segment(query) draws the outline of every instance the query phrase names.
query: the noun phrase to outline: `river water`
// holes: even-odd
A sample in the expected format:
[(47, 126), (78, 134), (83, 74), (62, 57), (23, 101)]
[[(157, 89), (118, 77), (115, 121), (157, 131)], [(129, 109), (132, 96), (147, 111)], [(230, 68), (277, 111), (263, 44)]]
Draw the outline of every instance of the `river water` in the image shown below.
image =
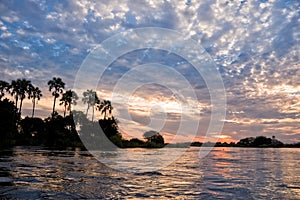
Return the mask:
[[(283, 148), (279, 149), (265, 148), (214, 148), (205, 158), (199, 159), (199, 148), (191, 147), (177, 160), (171, 164), (157, 171), (151, 172), (135, 172), (117, 171), (102, 164), (87, 151), (73, 150), (51, 150), (39, 147), (16, 147), (11, 150), (0, 150), (0, 199), (149, 199), (251, 199), (300, 199), (300, 149), (293, 149)], [(153, 149), (127, 149), (128, 155), (137, 151), (149, 154)], [(166, 156), (182, 150), (174, 148), (165, 148)], [(132, 168), (137, 163), (126, 162), (127, 168)]]

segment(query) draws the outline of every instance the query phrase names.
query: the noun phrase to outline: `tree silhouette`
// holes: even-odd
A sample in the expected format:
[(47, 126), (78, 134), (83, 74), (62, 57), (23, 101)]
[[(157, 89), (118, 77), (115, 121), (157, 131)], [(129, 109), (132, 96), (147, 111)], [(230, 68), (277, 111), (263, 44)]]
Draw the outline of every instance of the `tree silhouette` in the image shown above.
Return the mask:
[(33, 106), (32, 108), (32, 119), (34, 116), (35, 107), (38, 102), (42, 96), (41, 89), (40, 91), (39, 87), (36, 87), (32, 86), (30, 90), (31, 90), (30, 95), (30, 99), (31, 97)]
[[(48, 82), (49, 90), (54, 98), (52, 116), (45, 119), (34, 117), (36, 105), (43, 95), (39, 87), (33, 86), (29, 80), (23, 79), (12, 80), (11, 85), (5, 81), (0, 81), (0, 147), (19, 145), (36, 145), (52, 147), (68, 147), (73, 146), (84, 147), (80, 139), (78, 134), (88, 136), (88, 140), (95, 147), (99, 146), (98, 140), (106, 137), (114, 144), (119, 147), (132, 147), (155, 148), (159, 148), (164, 146), (164, 139), (158, 132), (154, 131), (147, 132), (143, 135), (147, 141), (135, 139), (129, 140), (123, 139), (121, 132), (119, 132), (117, 120), (113, 117), (112, 112), (113, 108), (109, 100), (100, 101), (95, 90), (86, 90), (83, 94), (82, 101), (87, 104), (86, 113), (78, 111), (71, 112), (71, 107), (77, 103), (78, 97), (74, 91), (68, 90), (63, 93), (65, 83), (59, 78), (54, 77)], [(27, 96), (32, 102), (32, 116), (21, 119), (21, 114), (23, 102)], [(56, 101), (61, 95), (60, 104), (64, 106), (64, 116), (59, 115), (55, 110)], [(94, 123), (94, 114), (95, 106), (101, 113), (101, 119)], [(6, 98), (2, 100), (6, 92), (10, 93), (13, 97), (13, 102)], [(89, 110), (92, 106), (92, 118), (90, 121), (87, 117)], [(99, 124), (104, 134), (99, 133)], [(66, 115), (69, 110), (69, 116)], [(76, 130), (80, 130), (79, 134)]]
[(71, 113), (71, 104), (76, 105), (78, 98), (77, 94), (73, 91), (71, 90), (66, 91), (64, 94), (63, 94), (61, 99), (60, 100), (60, 105), (64, 105), (64, 118), (66, 114), (67, 109), (69, 112), (69, 116)]
[(5, 92), (8, 92), (9, 90), (10, 85), (9, 84), (8, 82), (0, 80), (0, 101), (5, 94)]
[(103, 119), (106, 119), (107, 113), (109, 114), (109, 118), (111, 118), (111, 116), (113, 108), (110, 101), (109, 100), (105, 100), (101, 102), (100, 103), (97, 107), (99, 111), (100, 111), (103, 116)]
[(20, 90), (19, 82), (14, 80), (12, 80), (10, 88), (10, 93), (15, 99), (15, 106), (18, 107), (18, 101)]
[(17, 123), (20, 119), (19, 115), (18, 110), (14, 104), (14, 103), (8, 100), (9, 99), (3, 99), (5, 100), (0, 100), (0, 146), (0, 150), (2, 146), (10, 146), (15, 144), (15, 140), (13, 140), (17, 137), (18, 133), (18, 130)]
[(31, 90), (30, 90), (33, 86), (32, 87), (31, 81), (24, 79), (19, 79), (17, 80), (18, 84), (17, 84), (19, 87), (19, 94), (18, 94), (20, 99), (20, 103), (19, 112), (21, 115), (23, 101), (26, 97), (26, 95), (29, 99), (30, 95)]
[(164, 145), (164, 138), (156, 131), (148, 131), (144, 133), (144, 137), (147, 141), (149, 143), (153, 143), (157, 145)]
[(86, 115), (86, 116), (88, 115), (88, 111), (91, 106), (92, 108), (92, 122), (94, 118), (94, 109), (95, 105), (100, 103), (100, 101), (95, 91), (91, 90), (86, 90), (88, 91), (83, 92), (83, 96), (82, 100), (84, 104), (87, 104)]
[(254, 139), (253, 144), (254, 146), (269, 145), (273, 144), (272, 143), (272, 142), (271, 138), (268, 138), (264, 136), (258, 136)]
[(70, 98), (72, 97), (68, 96), (67, 90), (66, 92), (62, 94), (62, 98), (60, 100), (60, 104), (58, 105), (64, 105), (64, 116), (65, 118), (67, 106), (69, 105), (69, 98)]
[(53, 77), (53, 79), (49, 81), (48, 82), (49, 87), (49, 91), (52, 91), (53, 89), (52, 96), (54, 96), (53, 109), (52, 114), (53, 116), (55, 112), (55, 108), (56, 100), (60, 95), (63, 91), (65, 84), (62, 80), (63, 79), (59, 78)]

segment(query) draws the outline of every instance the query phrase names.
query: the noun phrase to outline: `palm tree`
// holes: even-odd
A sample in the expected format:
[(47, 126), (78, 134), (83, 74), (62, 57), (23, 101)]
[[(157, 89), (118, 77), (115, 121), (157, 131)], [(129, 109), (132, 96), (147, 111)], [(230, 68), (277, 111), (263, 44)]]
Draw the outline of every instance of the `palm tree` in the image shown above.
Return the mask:
[(21, 113), (23, 101), (26, 97), (27, 95), (29, 99), (30, 97), (31, 90), (30, 90), (33, 86), (32, 87), (31, 81), (24, 79), (19, 79), (17, 80), (19, 87), (19, 94), (20, 102), (19, 113)]
[(67, 109), (69, 112), (69, 116), (71, 113), (71, 104), (76, 105), (78, 98), (77, 94), (73, 91), (71, 90), (66, 91), (64, 94), (63, 94), (61, 99), (59, 100), (61, 101), (60, 105), (64, 105), (64, 118), (66, 114)]
[(76, 92), (71, 90), (68, 91), (71, 91), (69, 95), (71, 96), (71, 101), (70, 99), (69, 104), (67, 110), (68, 112), (69, 110), (69, 115), (71, 115), (72, 111), (72, 104), (75, 105), (77, 104), (77, 101), (79, 97), (78, 96)]
[(53, 108), (52, 115), (54, 115), (55, 109), (56, 100), (60, 95), (63, 91), (65, 84), (62, 80), (63, 79), (59, 78), (53, 77), (53, 79), (49, 81), (48, 82), (49, 87), (49, 91), (53, 90), (52, 95), (53, 96), (54, 96)]
[(100, 101), (95, 91), (91, 90), (86, 90), (88, 91), (83, 92), (83, 96), (82, 100), (84, 104), (87, 104), (86, 115), (86, 116), (88, 115), (88, 111), (91, 106), (92, 106), (92, 120), (93, 122), (94, 114), (94, 108), (97, 103), (98, 105)]
[(10, 88), (10, 94), (15, 97), (15, 106), (18, 107), (18, 101), (20, 90), (19, 81), (12, 80)]
[(64, 116), (65, 118), (66, 110), (68, 105), (69, 99), (70, 98), (67, 93), (68, 92), (66, 92), (62, 94), (62, 98), (60, 100), (60, 104), (58, 105), (64, 105)]
[(5, 92), (8, 92), (10, 87), (9, 83), (5, 81), (0, 80), (0, 101), (5, 94)]
[(103, 119), (107, 119), (106, 118), (107, 112), (111, 118), (111, 115), (113, 108), (110, 101), (109, 100), (105, 100), (98, 105), (98, 109), (104, 117), (103, 118)]
[(35, 106), (38, 102), (42, 96), (41, 90), (37, 87), (33, 87), (32, 85), (30, 96), (30, 98), (32, 98), (33, 107), (32, 110), (32, 119), (34, 116)]
[(19, 113), (21, 113), (22, 105), (23, 101), (27, 93), (29, 96), (30, 91), (31, 83), (29, 80), (23, 79), (12, 80), (10, 87), (10, 93), (15, 99), (15, 105), (18, 109), (18, 103), (19, 99), (21, 100), (20, 104)]

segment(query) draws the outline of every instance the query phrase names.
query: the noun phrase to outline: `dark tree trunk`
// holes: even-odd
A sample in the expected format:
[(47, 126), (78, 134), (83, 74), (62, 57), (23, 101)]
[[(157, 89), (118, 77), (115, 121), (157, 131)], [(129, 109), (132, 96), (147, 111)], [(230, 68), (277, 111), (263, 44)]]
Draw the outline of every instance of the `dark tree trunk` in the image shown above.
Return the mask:
[(32, 115), (32, 119), (34, 116), (35, 106), (36, 102), (35, 104), (35, 99), (33, 99), (33, 104)]
[(104, 121), (106, 118), (106, 109), (104, 112)]
[(20, 100), (20, 104), (19, 113), (21, 114), (22, 107), (23, 99)]
[(53, 106), (52, 117), (54, 115), (55, 109), (56, 99), (56, 95), (54, 98)]
[(18, 106), (18, 96), (16, 96), (15, 101), (15, 105), (17, 109)]
[(88, 115), (89, 105), (89, 103), (86, 110), (86, 117)]
[(64, 106), (64, 118), (66, 114), (66, 103)]
[(71, 112), (72, 114), (71, 109), (71, 105), (70, 103), (68, 108), (69, 112), (70, 117), (71, 116)]

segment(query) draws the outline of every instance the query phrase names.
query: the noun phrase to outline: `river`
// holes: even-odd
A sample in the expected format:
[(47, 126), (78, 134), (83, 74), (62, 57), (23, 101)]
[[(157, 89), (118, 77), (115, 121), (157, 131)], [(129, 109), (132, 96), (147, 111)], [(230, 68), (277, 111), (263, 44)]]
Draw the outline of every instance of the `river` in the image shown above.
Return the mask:
[[(204, 158), (199, 159), (199, 148), (195, 147), (188, 148), (184, 154), (171, 164), (159, 170), (150, 172), (118, 171), (101, 163), (87, 151), (75, 150), (51, 150), (40, 147), (16, 147), (12, 149), (0, 151), (0, 199), (143, 199), (245, 199), (300, 199), (300, 149), (278, 148), (215, 148)], [(149, 154), (155, 149), (126, 149), (125, 153), (132, 154), (136, 152)], [(183, 149), (165, 148), (165, 157)], [(136, 163), (125, 162), (128, 169), (134, 168)]]

